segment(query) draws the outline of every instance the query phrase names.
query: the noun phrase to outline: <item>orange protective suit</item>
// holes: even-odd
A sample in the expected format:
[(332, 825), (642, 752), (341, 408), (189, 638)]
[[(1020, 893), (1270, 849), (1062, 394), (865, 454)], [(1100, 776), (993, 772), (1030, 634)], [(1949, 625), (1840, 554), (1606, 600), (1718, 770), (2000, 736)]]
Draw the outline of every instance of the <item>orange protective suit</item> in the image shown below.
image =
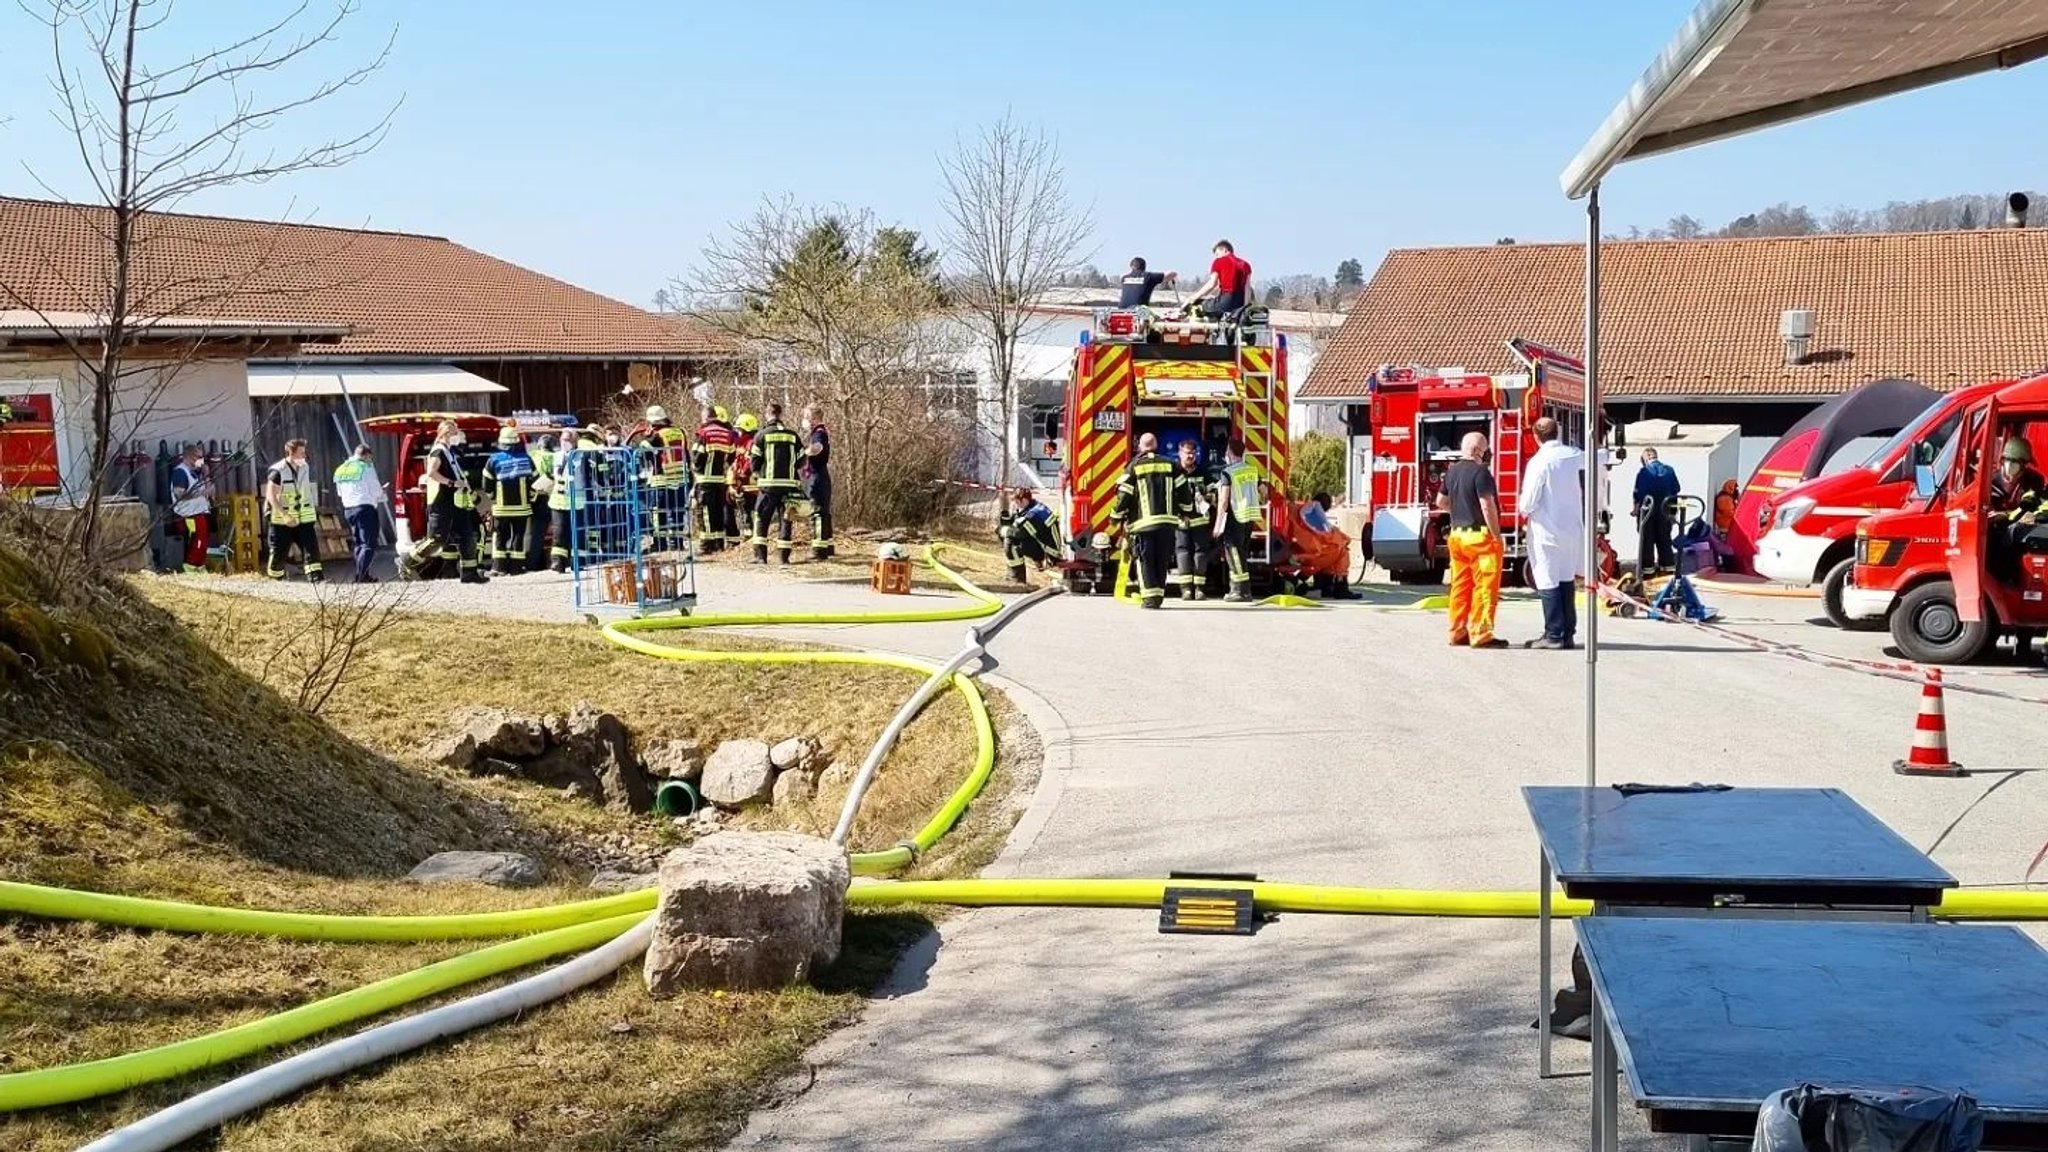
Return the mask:
[(1286, 512), (1283, 534), (1293, 563), (1304, 576), (1328, 576), (1341, 581), (1349, 578), (1351, 538), (1333, 526), (1328, 532), (1317, 532), (1300, 519), (1300, 504), (1289, 504), (1284, 507)]

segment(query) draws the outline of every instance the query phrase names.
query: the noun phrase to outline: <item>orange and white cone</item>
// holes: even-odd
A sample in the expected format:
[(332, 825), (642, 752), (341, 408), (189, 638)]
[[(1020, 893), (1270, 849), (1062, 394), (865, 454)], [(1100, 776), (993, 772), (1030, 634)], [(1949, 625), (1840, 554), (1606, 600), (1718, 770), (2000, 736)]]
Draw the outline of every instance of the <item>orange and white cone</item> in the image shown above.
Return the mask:
[(1894, 770), (1897, 774), (1928, 776), (1962, 776), (1967, 774), (1961, 765), (1950, 760), (1948, 751), (1942, 675), (1938, 668), (1929, 668), (1923, 687), (1916, 723), (1907, 758), (1894, 762)]

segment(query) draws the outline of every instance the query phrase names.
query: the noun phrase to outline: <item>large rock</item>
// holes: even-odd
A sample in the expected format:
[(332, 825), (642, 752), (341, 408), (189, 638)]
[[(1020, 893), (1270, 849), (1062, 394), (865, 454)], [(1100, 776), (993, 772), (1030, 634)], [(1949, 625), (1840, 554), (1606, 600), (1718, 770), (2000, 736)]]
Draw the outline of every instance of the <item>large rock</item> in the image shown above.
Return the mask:
[(817, 795), (818, 789), (816, 777), (801, 769), (794, 769), (777, 774), (772, 789), (771, 804), (778, 809), (809, 802)]
[(452, 719), (455, 728), (473, 740), (480, 755), (509, 760), (521, 760), (540, 755), (547, 746), (547, 735), (541, 718), (518, 715), (503, 709), (477, 707), (461, 710)]
[(522, 767), (521, 775), (552, 788), (573, 788), (613, 811), (642, 813), (652, 807), (652, 789), (632, 748), (631, 734), (615, 716), (600, 711), (587, 702), (580, 702), (562, 722), (562, 736), (555, 746)]
[(795, 769), (814, 770), (822, 762), (822, 748), (817, 741), (809, 737), (794, 737), (777, 743), (770, 750), (770, 762), (779, 772)]
[(752, 740), (725, 741), (714, 751), (704, 767), (699, 787), (700, 794), (706, 801), (724, 808), (736, 809), (765, 802), (770, 798), (775, 774), (769, 748), (764, 742)]
[(658, 874), (654, 872), (639, 873), (616, 869), (599, 869), (592, 877), (588, 887), (595, 891), (610, 893), (620, 893), (654, 887), (658, 884)]
[(837, 959), (850, 868), (844, 851), (826, 841), (789, 833), (753, 833), (724, 831), (668, 854), (659, 871), (660, 894), (654, 938), (645, 958), (644, 973), (650, 993), (661, 998), (687, 988), (772, 989), (806, 979)]
[(652, 744), (643, 752), (643, 760), (647, 776), (656, 779), (683, 780), (694, 784), (701, 778), (704, 765), (701, 746), (695, 740), (681, 739), (669, 739)]
[(543, 878), (542, 868), (534, 858), (514, 853), (462, 851), (451, 851), (436, 854), (423, 861), (408, 874), (407, 879), (412, 882), (426, 884), (459, 883), (480, 883), (503, 887), (529, 887), (539, 884)]

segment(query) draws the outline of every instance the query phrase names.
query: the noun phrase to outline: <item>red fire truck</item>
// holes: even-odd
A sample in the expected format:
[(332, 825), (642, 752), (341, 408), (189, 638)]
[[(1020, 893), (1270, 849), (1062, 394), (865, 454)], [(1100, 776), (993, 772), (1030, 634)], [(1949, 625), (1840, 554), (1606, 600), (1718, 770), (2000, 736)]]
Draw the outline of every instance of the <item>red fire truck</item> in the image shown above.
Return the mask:
[(25, 498), (61, 490), (55, 423), (53, 417), (54, 397), (47, 393), (15, 395), (0, 393), (0, 404), (5, 406), (6, 419), (0, 421), (0, 490)]
[[(1271, 482), (1275, 500), (1284, 497), (1289, 452), (1286, 338), (1271, 329), (1265, 308), (1247, 308), (1235, 324), (1171, 316), (1138, 307), (1101, 310), (1080, 337), (1066, 394), (1064, 431), (1067, 450), (1061, 476), (1061, 497), (1071, 556), (1062, 566), (1070, 591), (1112, 593), (1120, 527), (1114, 517), (1117, 487), (1131, 461), (1138, 436), (1156, 435), (1161, 453), (1171, 457), (1184, 439), (1197, 444), (1203, 469), (1213, 476), (1223, 469), (1225, 444), (1234, 438), (1246, 444), (1246, 458)], [(1270, 581), (1271, 544), (1265, 534), (1255, 535), (1251, 552), (1254, 584)]]
[(1517, 566), (1525, 554), (1517, 502), (1524, 466), (1537, 447), (1530, 425), (1543, 414), (1558, 419), (1569, 442), (1579, 443), (1583, 433), (1584, 369), (1579, 360), (1529, 341), (1516, 339), (1507, 344), (1527, 372), (1501, 375), (1467, 372), (1462, 368), (1381, 367), (1368, 381), (1368, 412), (1371, 459), (1370, 521), (1362, 546), (1366, 554), (1401, 583), (1440, 583), (1447, 567), (1447, 514), (1434, 508), (1444, 473), (1458, 457), (1463, 436), (1475, 431), (1485, 434), (1492, 449), (1508, 563)]

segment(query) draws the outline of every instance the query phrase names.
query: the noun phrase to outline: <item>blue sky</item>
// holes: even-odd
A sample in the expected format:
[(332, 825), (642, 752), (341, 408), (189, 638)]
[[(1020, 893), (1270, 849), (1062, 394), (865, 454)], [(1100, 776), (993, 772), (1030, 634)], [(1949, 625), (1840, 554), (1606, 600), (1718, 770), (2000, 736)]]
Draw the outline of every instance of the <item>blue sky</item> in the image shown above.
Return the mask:
[[(397, 28), (391, 63), (362, 90), (299, 117), (278, 136), (289, 143), (335, 134), (403, 98), (387, 142), (351, 167), (196, 199), (187, 210), (300, 218), (437, 234), (644, 306), (671, 276), (688, 272), (707, 238), (769, 194), (869, 206), (885, 219), (932, 231), (939, 225), (935, 157), (960, 134), (1009, 111), (1058, 137), (1075, 197), (1094, 206), (1096, 262), (1108, 269), (1141, 252), (1158, 267), (1198, 268), (1214, 238), (1229, 236), (1263, 276), (1329, 271), (1350, 255), (1373, 267), (1388, 247), (1576, 237), (1583, 217), (1558, 191), (1557, 174), (1692, 8), (1692, 0), (1309, 0), (1266, 7), (1208, 0), (1142, 6), (1049, 0), (1028, 4), (657, 0), (366, 0), (334, 59), (360, 59)], [(2048, 65), (2034, 65), (1627, 167), (1608, 182), (1607, 217), (1615, 231), (1689, 212), (1712, 224), (1780, 199), (1824, 207), (2048, 185), (2037, 140)], [(50, 123), (48, 38), (11, 3), (0, 9), (0, 193), (43, 195), (24, 163), (66, 196), (88, 191), (68, 139)], [(275, 0), (181, 0), (164, 51), (215, 43)]]

